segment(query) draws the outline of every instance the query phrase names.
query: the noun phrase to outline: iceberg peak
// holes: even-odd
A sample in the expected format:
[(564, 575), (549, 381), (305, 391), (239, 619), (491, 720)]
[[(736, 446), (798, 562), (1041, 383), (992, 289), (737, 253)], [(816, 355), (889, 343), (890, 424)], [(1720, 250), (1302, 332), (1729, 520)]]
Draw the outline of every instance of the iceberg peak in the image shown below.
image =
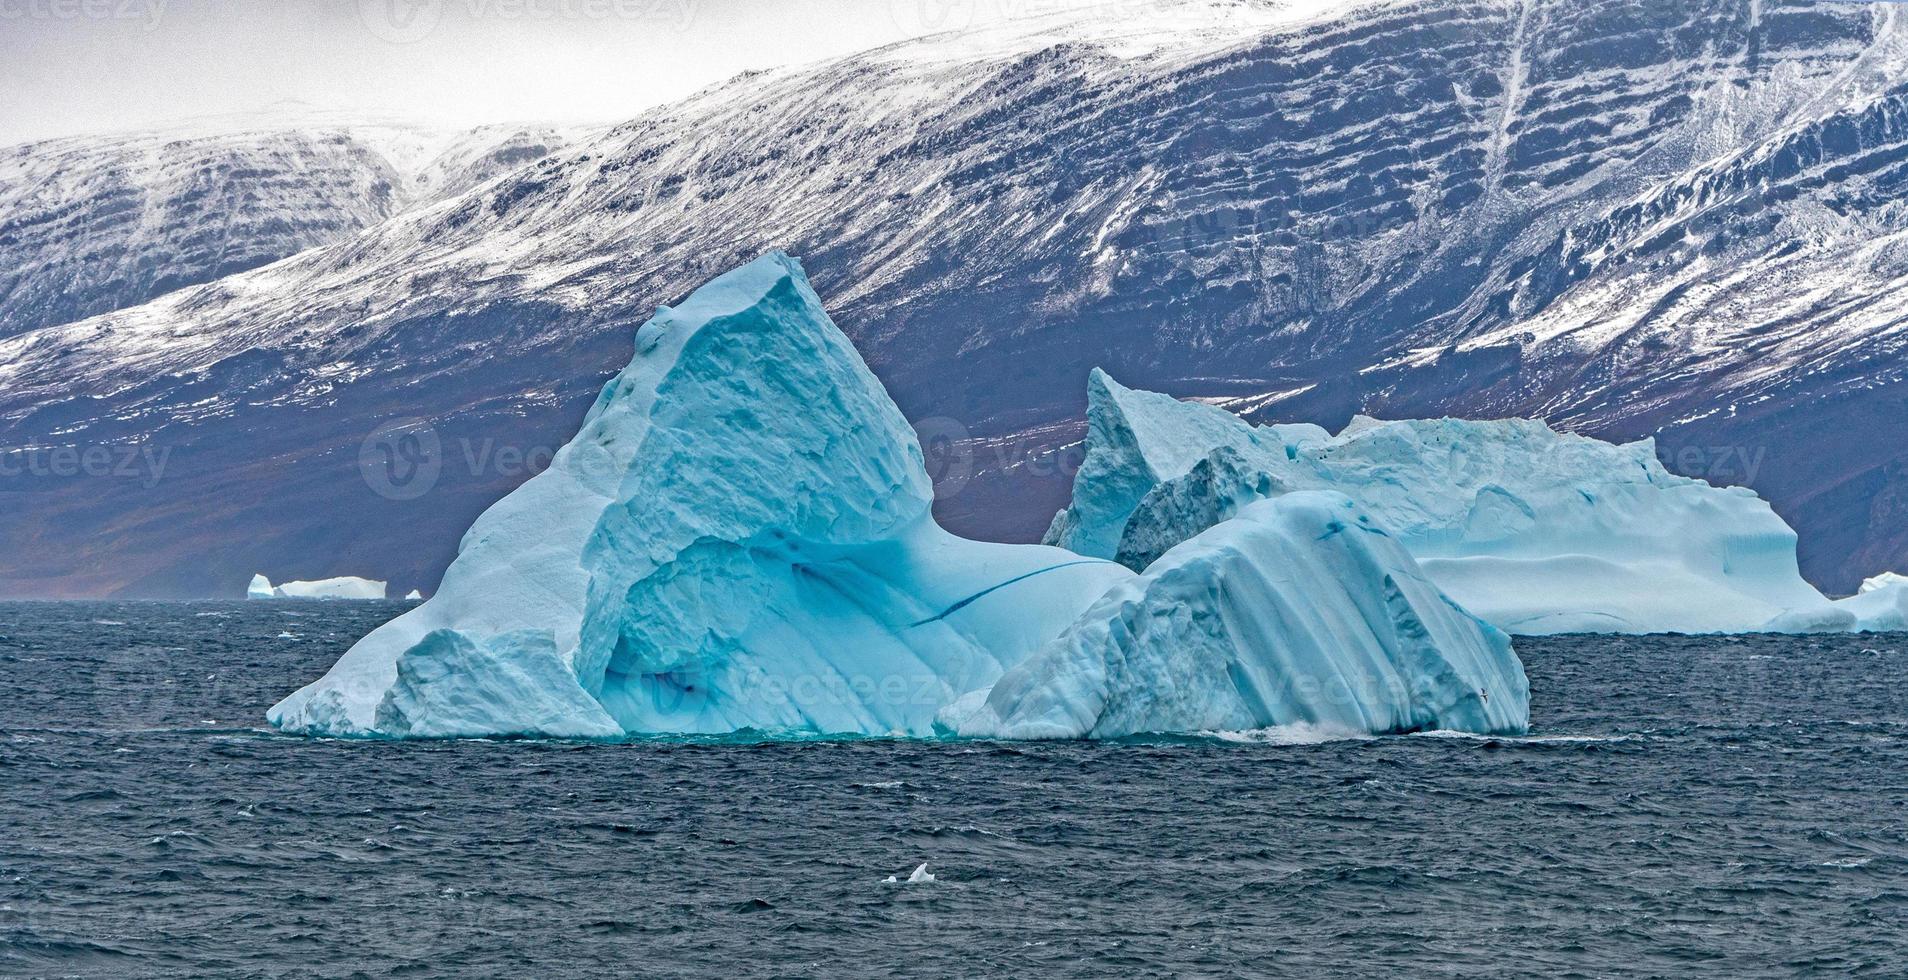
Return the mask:
[(1890, 571), (1881, 573), (1867, 579), (1861, 583), (1858, 594), (1865, 594), (1900, 586), (1908, 586), (1908, 575)]

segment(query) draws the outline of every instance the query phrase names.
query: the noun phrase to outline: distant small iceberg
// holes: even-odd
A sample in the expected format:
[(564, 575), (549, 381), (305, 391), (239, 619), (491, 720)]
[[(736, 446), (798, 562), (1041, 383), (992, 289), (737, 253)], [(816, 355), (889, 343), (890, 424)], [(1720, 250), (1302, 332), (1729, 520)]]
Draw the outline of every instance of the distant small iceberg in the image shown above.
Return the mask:
[(247, 599), (283, 599), (287, 598), (373, 600), (386, 598), (387, 582), (347, 576), (311, 581), (293, 581), (274, 586), (264, 574), (255, 574), (247, 589)]
[(895, 875), (891, 875), (885, 879), (883, 883), (898, 884), (930, 884), (937, 881), (937, 877), (928, 871), (928, 864), (924, 862), (917, 866), (914, 870), (906, 879), (902, 879)]
[(1908, 631), (1908, 576), (1886, 571), (1867, 580), (1861, 586), (1857, 595), (1836, 601), (1835, 606), (1855, 616), (1863, 630), (1873, 632)]

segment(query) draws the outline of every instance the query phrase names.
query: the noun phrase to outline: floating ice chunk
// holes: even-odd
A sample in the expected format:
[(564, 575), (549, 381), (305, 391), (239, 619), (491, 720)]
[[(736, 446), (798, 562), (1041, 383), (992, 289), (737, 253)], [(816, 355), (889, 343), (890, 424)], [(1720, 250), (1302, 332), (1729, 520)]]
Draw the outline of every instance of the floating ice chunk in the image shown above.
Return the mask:
[(455, 630), (435, 630), (403, 653), (396, 666), (397, 679), (378, 706), (374, 725), (381, 734), (412, 737), (468, 737), (510, 735), (596, 738), (621, 736), (624, 732), (580, 686), (564, 658), (557, 652), (553, 635), (548, 630), (522, 630), (477, 641)]
[(924, 862), (918, 866), (904, 881), (892, 874), (883, 881), (889, 883), (920, 884), (933, 883), (937, 880), (935, 875), (928, 872), (928, 864)]
[(1894, 573), (1884, 573), (1865, 582), (1859, 595), (1836, 601), (1835, 607), (1855, 619), (1853, 630), (1864, 632), (1908, 631), (1908, 578)]
[(360, 600), (384, 599), (387, 587), (385, 582), (346, 576), (313, 581), (296, 581), (279, 584), (274, 591), (279, 598), (355, 599)]
[(370, 600), (384, 598), (386, 594), (386, 582), (353, 577), (339, 577), (313, 581), (299, 581), (287, 582), (274, 587), (264, 574), (255, 574), (247, 590), (247, 599), (301, 598)]
[(1528, 729), (1528, 683), (1506, 635), (1451, 603), (1420, 571), (1404, 548), (1342, 494), (1299, 492), (1249, 504), (1233, 518), (1166, 552), (1139, 579), (1117, 586), (1046, 648), (1007, 672), (984, 699), (972, 695), (943, 711), (942, 725), (964, 736), (1016, 738), (1104, 738), (1151, 732), (1238, 731), (1297, 725), (1347, 732), (1383, 733), (1435, 729), (1517, 734)]
[(424, 598), (418, 590), (413, 589), (404, 596), (404, 601), (419, 601)]

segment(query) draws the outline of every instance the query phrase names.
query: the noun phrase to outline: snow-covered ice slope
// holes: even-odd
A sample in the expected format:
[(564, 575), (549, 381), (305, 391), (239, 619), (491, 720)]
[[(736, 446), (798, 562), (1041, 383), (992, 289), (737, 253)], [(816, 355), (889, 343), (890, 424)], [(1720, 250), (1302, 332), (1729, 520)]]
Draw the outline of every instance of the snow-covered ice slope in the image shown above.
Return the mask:
[[(935, 711), (958, 694), (990, 684), (1003, 669), (1053, 636), (1112, 583), (1132, 576), (1117, 564), (1044, 547), (982, 544), (953, 537), (932, 522), (932, 492), (914, 433), (831, 321), (795, 261), (775, 253), (715, 280), (675, 309), (663, 309), (637, 332), (637, 357), (604, 390), (579, 433), (546, 470), (478, 518), (434, 597), (354, 645), (328, 675), (272, 708), (269, 720), (285, 730), (340, 735), (522, 734), (601, 735), (610, 716), (618, 731), (719, 732), (750, 728), (815, 732), (928, 733)], [(559, 685), (456, 676), (506, 667), (524, 650), (547, 650), (566, 666)], [(565, 713), (580, 695), (609, 715)]]
[(1218, 408), (1126, 388), (1096, 371), (1089, 388), (1089, 435), (1071, 506), (1056, 517), (1048, 541), (1083, 554), (1119, 558), (1138, 567), (1166, 548), (1197, 534), (1254, 500), (1296, 490), (1331, 490), (1348, 494), (1407, 549), (1446, 593), (1470, 611), (1512, 633), (1805, 631), (1855, 628), (1856, 616), (1833, 605), (1799, 575), (1795, 533), (1758, 496), (1744, 488), (1720, 488), (1666, 471), (1648, 440), (1623, 446), (1554, 431), (1539, 422), (1440, 419), (1385, 422), (1360, 417), (1333, 439), (1310, 427), (1256, 427)]
[(1409, 553), (1348, 498), (1336, 493), (1298, 492), (1248, 505), (1235, 517), (1168, 551), (1138, 579), (1115, 588), (1048, 647), (1011, 670), (986, 694), (950, 706), (942, 723), (963, 735), (1015, 738), (1115, 737), (1146, 732), (1231, 731), (1301, 724), (1336, 732), (1377, 733), (1446, 729), (1483, 733), (1522, 733), (1529, 725), (1529, 683), (1506, 635), (1456, 606), (1416, 567)]

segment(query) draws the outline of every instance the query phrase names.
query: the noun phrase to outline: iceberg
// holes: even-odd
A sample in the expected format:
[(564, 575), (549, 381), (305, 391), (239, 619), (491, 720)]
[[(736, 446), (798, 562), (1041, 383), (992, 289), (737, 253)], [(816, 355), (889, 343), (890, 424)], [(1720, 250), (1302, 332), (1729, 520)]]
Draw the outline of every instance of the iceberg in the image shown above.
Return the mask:
[[(1440, 596), (1404, 553), (1356, 516), (1285, 503), (1215, 529), (1224, 546), (1174, 548), (1145, 579), (1118, 562), (1049, 546), (982, 543), (953, 536), (932, 519), (933, 490), (912, 428), (826, 313), (796, 260), (774, 252), (711, 282), (637, 330), (632, 363), (607, 384), (575, 436), (539, 474), (477, 518), (433, 597), (361, 639), (325, 675), (272, 707), (267, 718), (283, 731), (350, 737), (537, 736), (603, 738), (639, 733), (934, 736), (980, 729), (979, 713), (1004, 675), (1035, 662), (1053, 692), (1093, 691), (1125, 721), (1076, 725), (1081, 736), (1132, 727), (1258, 719), (1239, 699), (1275, 690), (1277, 671), (1301, 667), (1319, 677), (1382, 679), (1276, 703), (1263, 712), (1394, 730), (1427, 724), (1507, 731), (1523, 723), (1522, 672), (1504, 640)], [(1245, 616), (1259, 598), (1286, 604), (1221, 630), (1146, 677), (1213, 693), (1205, 709), (1127, 711), (1147, 698), (1128, 682), (1061, 677), (1094, 636), (1117, 633), (1135, 602), (1154, 610), (1183, 599), (1192, 618)], [(1000, 694), (998, 731), (1058, 731), (1032, 715)], [(1343, 520), (1361, 524), (1356, 534), (1324, 533)]]
[(1834, 607), (1856, 619), (1854, 629), (1859, 632), (1885, 632), (1908, 631), (1908, 577), (1888, 571), (1863, 582), (1858, 595), (1835, 601)]
[(1115, 587), (1053, 643), (1007, 672), (985, 695), (973, 695), (943, 712), (943, 725), (963, 735), (1021, 739), (1125, 736), (1145, 732), (1241, 731), (1296, 724), (1350, 733), (1390, 733), (1448, 729), (1486, 734), (1526, 732), (1530, 690), (1508, 636), (1455, 605), (1426, 577), (1400, 543), (1343, 494), (1303, 490), (1252, 503), (1227, 520), (1165, 552), (1139, 578)]
[[(635, 360), (606, 386), (578, 433), (546, 469), (478, 518), (432, 598), (363, 638), (323, 677), (270, 709), (268, 720), (286, 731), (347, 736), (491, 733), (569, 735), (610, 731), (592, 712), (575, 724), (547, 711), (514, 711), (502, 698), (456, 694), (521, 689), (520, 677), (444, 683), (448, 663), (462, 672), (497, 671), (525, 643), (498, 638), (530, 632), (546, 636), (563, 676), (540, 670), (548, 704), (588, 699), (623, 732), (715, 733), (745, 729), (805, 733), (932, 734), (934, 714), (955, 696), (991, 684), (1005, 667), (1045, 643), (1129, 570), (1053, 548), (968, 542), (941, 529), (931, 517), (932, 489), (914, 432), (825, 312), (796, 261), (776, 252), (714, 281), (637, 330)], [(415, 657), (434, 694), (399, 676)]]
[(1088, 446), (1070, 506), (1057, 515), (1046, 541), (1084, 555), (1113, 558), (1136, 568), (1259, 499), (1307, 489), (1342, 492), (1356, 502), (1413, 556), (1433, 582), (1464, 608), (1510, 633), (1833, 631), (1862, 628), (1864, 612), (1829, 600), (1800, 577), (1794, 531), (1762, 500), (1746, 488), (1722, 488), (1667, 472), (1649, 439), (1622, 446), (1558, 431), (1532, 420), (1472, 421), (1453, 419), (1382, 421), (1360, 416), (1335, 437), (1308, 426), (1254, 426), (1219, 408), (1127, 388), (1098, 370), (1090, 377)]
[(337, 577), (320, 580), (287, 582), (274, 587), (264, 574), (255, 574), (248, 587), (247, 599), (302, 598), (369, 600), (385, 598), (387, 589), (385, 582), (353, 577)]
[(924, 862), (918, 865), (906, 879), (902, 879), (895, 875), (891, 875), (885, 879), (883, 883), (894, 884), (930, 884), (936, 882), (936, 876), (928, 871), (928, 864)]

